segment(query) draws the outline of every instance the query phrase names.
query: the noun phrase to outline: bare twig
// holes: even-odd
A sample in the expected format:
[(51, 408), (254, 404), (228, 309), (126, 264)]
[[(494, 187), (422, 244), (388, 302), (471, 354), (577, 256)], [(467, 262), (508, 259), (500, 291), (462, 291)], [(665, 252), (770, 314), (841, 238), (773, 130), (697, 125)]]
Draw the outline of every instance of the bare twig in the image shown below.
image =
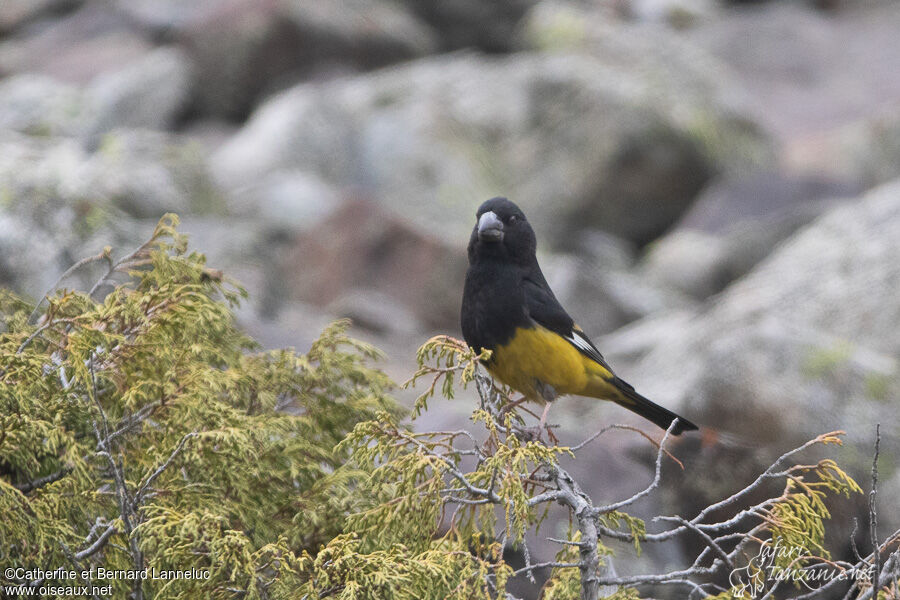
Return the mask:
[(734, 565), (731, 558), (712, 537), (694, 524), (679, 516), (673, 517), (658, 517), (662, 520), (671, 520), (679, 522), (701, 537), (707, 545), (724, 563), (730, 569), (734, 569)]
[(581, 566), (581, 563), (566, 563), (553, 561), (549, 561), (526, 566), (513, 572), (513, 577), (523, 573), (530, 573), (534, 570), (546, 568), (577, 568)]
[(877, 510), (876, 506), (878, 474), (878, 462), (880, 447), (880, 422), (876, 426), (876, 436), (872, 469), (872, 487), (869, 497), (869, 511), (870, 537), (873, 548), (875, 549), (873, 553), (873, 584), (877, 589), (880, 578), (881, 566), (880, 550), (877, 531)]
[(653, 480), (645, 489), (630, 497), (618, 502), (597, 508), (596, 510), (601, 514), (610, 512), (631, 504), (641, 498), (646, 496), (658, 487), (660, 481), (662, 460), (665, 450), (665, 445), (672, 432), (679, 422), (678, 417), (672, 421), (667, 429), (661, 442), (660, 442), (655, 464), (655, 474)]
[(57, 280), (53, 283), (45, 294), (41, 298), (35, 306), (32, 312), (30, 313), (26, 322), (30, 323), (37, 314), (40, 307), (45, 300), (55, 291), (62, 281), (71, 275), (77, 270), (83, 266), (104, 259), (109, 260), (110, 247), (106, 247), (105, 249), (96, 255), (85, 257), (78, 261), (61, 274)]
[(73, 556), (78, 560), (82, 560), (96, 553), (105, 546), (109, 539), (116, 530), (114, 524), (109, 524), (100, 536), (88, 547)]
[(113, 261), (111, 257), (108, 253), (105, 257), (109, 264), (108, 270), (101, 278), (97, 280), (88, 293), (88, 297), (93, 297), (93, 295), (102, 285), (106, 283), (113, 274), (122, 266), (136, 258), (144, 252), (152, 245), (156, 238), (152, 237), (134, 250), (117, 261)]

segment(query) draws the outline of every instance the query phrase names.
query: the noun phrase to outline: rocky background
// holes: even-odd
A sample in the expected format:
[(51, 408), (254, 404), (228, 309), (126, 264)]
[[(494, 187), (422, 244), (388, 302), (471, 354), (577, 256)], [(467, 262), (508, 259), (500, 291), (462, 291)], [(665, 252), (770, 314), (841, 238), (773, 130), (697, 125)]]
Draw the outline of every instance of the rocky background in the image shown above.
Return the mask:
[[(900, 34), (900, 7), (895, 0), (732, 2), (712, 0), (328, 0), (3, 0), (0, 4), (0, 284), (38, 299), (73, 262), (110, 244), (120, 252), (139, 243), (164, 211), (178, 212), (195, 246), (252, 293), (238, 314), (246, 330), (267, 346), (305, 348), (325, 323), (337, 316), (353, 317), (357, 334), (387, 350), (386, 368), (399, 382), (411, 375), (416, 347), (437, 331), (458, 335), (458, 306), (466, 263), (465, 244), (479, 202), (503, 194), (521, 204), (538, 232), (541, 262), (557, 293), (621, 374), (647, 395), (711, 429), (709, 435), (680, 442), (687, 469), (667, 474), (666, 492), (637, 512), (692, 515), (698, 507), (727, 494), (783, 451), (822, 432), (842, 428), (849, 433), (839, 458), (867, 487), (876, 422), (882, 423), (880, 522), (885, 532), (900, 526), (900, 438)], [(611, 433), (590, 445), (590, 455), (574, 467), (600, 503), (630, 495), (649, 481), (649, 450), (631, 435)], [(576, 443), (607, 422), (634, 422), (625, 411), (582, 399), (566, 399), (550, 414), (564, 443)], [(464, 425), (472, 406), (465, 397), (428, 414), (417, 427)], [(659, 565), (671, 565), (686, 548), (648, 550)], [(844, 540), (862, 498), (839, 509)], [(619, 571), (647, 568), (621, 547)], [(536, 543), (537, 560), (553, 551)]]

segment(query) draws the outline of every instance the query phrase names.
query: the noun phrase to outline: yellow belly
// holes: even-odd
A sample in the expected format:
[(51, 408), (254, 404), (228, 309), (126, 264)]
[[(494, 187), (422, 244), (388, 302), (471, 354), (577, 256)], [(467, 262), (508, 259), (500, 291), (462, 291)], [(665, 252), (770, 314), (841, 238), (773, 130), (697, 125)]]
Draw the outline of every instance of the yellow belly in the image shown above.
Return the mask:
[(541, 326), (526, 329), (518, 329), (515, 336), (506, 344), (494, 349), (488, 369), (494, 377), (534, 401), (543, 402), (539, 384), (552, 386), (557, 394), (584, 394), (598, 378), (611, 377), (609, 371), (585, 356), (561, 336)]

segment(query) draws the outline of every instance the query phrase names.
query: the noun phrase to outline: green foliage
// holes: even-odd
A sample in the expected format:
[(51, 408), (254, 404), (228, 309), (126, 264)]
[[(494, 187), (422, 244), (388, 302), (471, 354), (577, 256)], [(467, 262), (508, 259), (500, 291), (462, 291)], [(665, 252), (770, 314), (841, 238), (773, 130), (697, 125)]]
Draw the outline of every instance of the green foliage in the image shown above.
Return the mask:
[[(262, 352), (236, 328), (231, 310), (245, 292), (206, 266), (203, 255), (188, 251), (185, 237), (177, 233), (175, 216), (163, 218), (148, 243), (116, 263), (107, 251), (96, 258), (109, 263), (109, 277), (125, 278), (99, 301), (87, 293), (63, 290), (50, 297), (35, 326), (29, 316), (33, 307), (6, 291), (0, 293), (0, 515), (0, 565), (29, 568), (175, 569), (208, 571), (209, 579), (144, 581), (144, 597), (175, 598), (291, 597), (299, 584), (300, 554), (338, 536), (359, 500), (354, 491), (361, 473), (343, 468), (348, 452), (334, 448), (354, 425), (380, 414), (400, 414), (387, 393), (391, 384), (384, 374), (366, 365), (378, 351), (346, 336), (347, 321), (329, 326), (305, 355), (289, 350)], [(90, 547), (110, 525), (113, 533), (100, 549), (78, 560), (73, 555)], [(125, 597), (133, 582), (120, 580), (111, 582), (115, 597)]]
[[(333, 540), (316, 555), (304, 555), (303, 570), (310, 581), (300, 590), (311, 597), (362, 598), (490, 598), (502, 596), (504, 583), (514, 572), (502, 560), (502, 545), (523, 545), (525, 532), (538, 529), (556, 489), (551, 481), (561, 455), (574, 456), (570, 449), (529, 439), (511, 405), (507, 392), (477, 373), (479, 357), (462, 342), (444, 335), (431, 338), (418, 352), (418, 369), (408, 384), (423, 380), (428, 384), (415, 403), (416, 415), (428, 409), (428, 402), (439, 390), (446, 399), (453, 398), (458, 385), (477, 384), (480, 401), (470, 420), (481, 426), (478, 440), (468, 431), (411, 432), (386, 413), (357, 425), (337, 449), (350, 452), (351, 465), (370, 474), (360, 482), (360, 490), (370, 503), (348, 519), (345, 534)], [(815, 465), (797, 465), (770, 476), (788, 479), (784, 495), (764, 501), (756, 510), (758, 522), (747, 535), (748, 539), (779, 538), (823, 554), (824, 520), (828, 518), (825, 494), (859, 492), (858, 486), (832, 461), (826, 459)], [(571, 527), (567, 543), (558, 555), (540, 598), (547, 600), (582, 598), (584, 582), (581, 571), (581, 532)], [(596, 510), (597, 523), (612, 530), (624, 531), (640, 553), (640, 543), (646, 536), (645, 521), (622, 510)], [(625, 600), (640, 597), (634, 586), (622, 586), (610, 597)], [(837, 435), (827, 433), (809, 444), (840, 443)], [(599, 556), (612, 554), (600, 540), (595, 545)]]
[[(466, 431), (414, 433), (402, 427), (385, 411), (374, 420), (358, 424), (337, 449), (350, 452), (352, 465), (371, 473), (360, 485), (361, 495), (370, 499), (370, 505), (348, 519), (346, 534), (333, 540), (316, 556), (304, 555), (304, 572), (309, 579), (300, 596), (332, 595), (337, 598), (438, 598), (447, 599), (494, 598), (514, 571), (502, 560), (503, 543), (520, 544), (527, 530), (538, 525), (547, 511), (528, 501), (547, 486), (531, 477), (542, 465), (555, 463), (569, 449), (521, 439), (512, 428), (513, 413), (507, 412), (502, 423), (488, 410), (477, 409), (471, 420), (483, 424), (486, 437), (479, 443)], [(441, 335), (428, 341), (418, 353), (419, 368), (410, 383), (426, 377), (430, 383), (416, 403), (417, 413), (427, 409), (427, 400), (439, 389), (451, 399), (456, 376), (464, 387), (474, 380), (479, 358), (461, 342)], [(503, 520), (498, 522), (497, 505), (502, 507)]]
[[(517, 573), (503, 558), (504, 547), (525, 548), (526, 534), (538, 531), (550, 508), (562, 503), (572, 525), (541, 593), (544, 600), (579, 599), (610, 553), (596, 532), (633, 542), (637, 553), (649, 538), (644, 521), (622, 510), (630, 501), (597, 508), (559, 464), (561, 456), (578, 457), (569, 447), (545, 443), (526, 428), (508, 394), (478, 370), (487, 353), (477, 355), (462, 342), (442, 335), (431, 339), (417, 352), (418, 369), (409, 383), (428, 382), (414, 406), (419, 416), (437, 394), (451, 400), (459, 389), (475, 386), (479, 401), (471, 416), (472, 430), (412, 432), (388, 394), (392, 383), (369, 363), (380, 355), (373, 347), (347, 338), (345, 320), (329, 326), (305, 355), (290, 350), (262, 351), (236, 328), (231, 309), (246, 294), (188, 248), (173, 216), (166, 216), (146, 244), (117, 261), (109, 248), (85, 261), (107, 263), (108, 272), (91, 293), (63, 290), (51, 295), (42, 311), (0, 289), (0, 513), (0, 561), (5, 566), (34, 568), (195, 570), (203, 578), (90, 581), (93, 585), (113, 584), (113, 597), (142, 594), (144, 598), (336, 598), (344, 600), (493, 600), (504, 596), (508, 580), (538, 567), (529, 565)], [(784, 493), (748, 509), (746, 540), (782, 539), (823, 557), (827, 494), (859, 492), (858, 486), (832, 460), (795, 466), (760, 477), (788, 481)], [(610, 597), (619, 600), (638, 599), (635, 583), (629, 582)], [(720, 534), (701, 514), (693, 527)], [(809, 443), (840, 443), (834, 433)], [(586, 521), (594, 539), (583, 538)]]
[[(541, 592), (541, 600), (578, 600), (581, 596), (581, 582), (578, 569), (569, 567), (554, 567), (548, 579)], [(574, 545), (565, 545), (555, 558), (556, 563), (561, 565), (574, 564), (580, 560), (578, 547)], [(609, 600), (639, 600), (639, 595), (636, 589), (622, 587), (611, 594), (603, 597)], [(570, 530), (568, 537), (572, 542), (581, 542), (580, 532)], [(601, 544), (600, 551), (601, 556), (612, 556), (612, 551)]]
[(415, 417), (428, 410), (427, 401), (434, 396), (439, 384), (443, 396), (448, 399), (453, 399), (455, 395), (455, 375), (459, 373), (460, 383), (464, 388), (474, 380), (478, 361), (487, 361), (491, 355), (491, 350), (484, 350), (478, 355), (463, 342), (445, 335), (438, 335), (430, 339), (418, 349), (416, 357), (418, 368), (412, 377), (405, 383), (404, 387), (414, 386), (420, 378), (432, 377), (427, 389), (418, 396), (415, 402)]
[[(852, 493), (863, 493), (858, 484), (831, 459), (824, 459), (815, 465), (809, 466), (798, 465), (792, 468), (783, 496), (774, 503), (767, 515), (768, 529), (773, 540), (782, 540), (787, 546), (805, 549), (810, 555), (807, 562), (820, 558), (831, 558), (824, 546), (825, 540), (825, 521), (831, 517), (825, 501), (829, 492), (848, 496)], [(823, 444), (841, 444), (840, 439), (836, 437), (824, 437)], [(783, 557), (782, 562), (775, 562), (779, 567), (788, 567), (791, 560)]]
[(599, 516), (600, 522), (614, 530), (619, 529), (623, 524), (631, 536), (635, 550), (638, 556), (642, 555), (640, 542), (646, 537), (646, 528), (645, 521), (641, 519), (624, 512), (618, 511), (611, 511)]

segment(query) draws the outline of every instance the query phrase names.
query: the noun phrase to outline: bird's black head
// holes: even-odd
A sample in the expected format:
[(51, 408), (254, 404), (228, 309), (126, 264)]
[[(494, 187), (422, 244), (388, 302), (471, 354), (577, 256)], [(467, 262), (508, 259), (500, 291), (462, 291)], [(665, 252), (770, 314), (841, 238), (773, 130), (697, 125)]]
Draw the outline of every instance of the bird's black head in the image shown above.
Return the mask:
[(520, 208), (515, 204), (505, 198), (497, 197), (484, 202), (476, 213), (476, 224), (471, 235), (468, 247), (469, 262), (473, 263), (482, 258), (495, 258), (506, 259), (521, 264), (528, 264), (535, 260), (536, 240), (535, 234)]

